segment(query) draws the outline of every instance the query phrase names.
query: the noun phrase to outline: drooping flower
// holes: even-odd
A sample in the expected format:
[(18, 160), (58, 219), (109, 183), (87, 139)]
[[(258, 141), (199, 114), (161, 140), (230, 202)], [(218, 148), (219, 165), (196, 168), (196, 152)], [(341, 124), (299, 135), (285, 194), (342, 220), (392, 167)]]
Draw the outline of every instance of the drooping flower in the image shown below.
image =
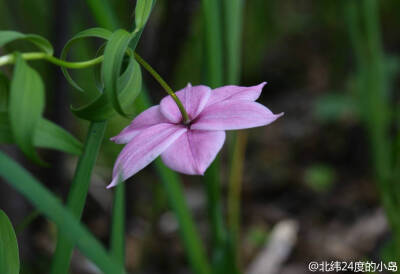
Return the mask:
[(255, 86), (247, 87), (229, 85), (211, 90), (209, 87), (201, 85), (197, 86), (188, 85), (176, 93), (191, 120), (184, 123), (180, 110), (170, 96), (163, 97), (159, 105), (151, 107), (140, 114), (118, 135), (110, 139), (119, 144), (126, 144), (118, 157), (114, 166), (112, 183), (106, 188), (114, 187), (120, 179), (125, 180), (144, 168), (160, 155), (162, 160), (169, 168), (182, 173), (192, 175), (202, 175), (215, 158), (225, 141), (225, 131), (265, 126), (277, 119), (284, 113), (274, 114), (266, 107), (256, 102), (261, 93), (262, 89), (266, 83), (265, 82)]

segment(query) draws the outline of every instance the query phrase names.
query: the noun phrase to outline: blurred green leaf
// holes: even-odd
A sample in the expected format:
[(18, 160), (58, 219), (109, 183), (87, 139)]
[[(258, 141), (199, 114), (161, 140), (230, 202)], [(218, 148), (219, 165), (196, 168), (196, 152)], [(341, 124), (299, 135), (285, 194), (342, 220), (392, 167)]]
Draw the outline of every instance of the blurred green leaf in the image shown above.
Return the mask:
[[(53, 149), (58, 150), (75, 155), (80, 155), (82, 151), (83, 146), (81, 142), (74, 137), (68, 132), (56, 124), (46, 119), (41, 118), (35, 131), (34, 138), (34, 146), (37, 147)], [(0, 143), (4, 143), (9, 144), (14, 143), (14, 140), (10, 125), (8, 113), (4, 111), (0, 111)]]
[(128, 116), (123, 109), (118, 98), (118, 94), (121, 89), (121, 87), (117, 80), (120, 78), (121, 69), (123, 61), (125, 55), (131, 40), (135, 37), (135, 33), (132, 34), (122, 29), (120, 29), (115, 31), (109, 39), (105, 48), (104, 53), (104, 59), (102, 69), (102, 78), (104, 83), (105, 91), (104, 91), (108, 99), (111, 103), (114, 108), (120, 115), (124, 116)]
[[(135, 99), (139, 93), (141, 89), (142, 79), (140, 67), (139, 65), (132, 56), (130, 56), (128, 66), (124, 73), (120, 76), (118, 81), (118, 85), (121, 89), (118, 94), (119, 102), (121, 102), (121, 108), (126, 109), (132, 105)], [(96, 121), (101, 121), (111, 117), (115, 115), (116, 113), (110, 101), (105, 93), (103, 93), (98, 95), (93, 101), (86, 105), (78, 108), (71, 108), (72, 112), (79, 117), (84, 119)]]
[[(86, 38), (98, 38), (106, 40), (108, 40), (112, 33), (112, 32), (106, 29), (102, 28), (91, 28), (80, 32), (72, 37), (65, 45), (61, 53), (61, 55), (60, 59), (65, 60), (66, 60), (69, 51), (72, 45), (79, 40)], [(65, 67), (61, 67), (61, 69), (64, 75), (67, 80), (72, 86), (78, 90), (83, 92), (83, 90), (72, 78), (68, 71)]]
[(0, 72), (0, 111), (4, 111), (8, 109), (8, 105), (9, 89), (9, 80), (5, 75)]
[(97, 265), (102, 272), (107, 273), (120, 274), (125, 273), (122, 266), (116, 263), (109, 255), (104, 248), (93, 236), (86, 228), (82, 226), (73, 214), (67, 209), (63, 207), (60, 201), (29, 173), (13, 160), (0, 151), (0, 176), (14, 188), (31, 202), (39, 211), (45, 215), (57, 225), (62, 233), (66, 236), (71, 243), (76, 244), (80, 251)]
[(336, 175), (334, 170), (329, 166), (321, 164), (319, 164), (308, 167), (305, 172), (304, 179), (305, 182), (309, 187), (318, 192), (323, 192), (329, 190), (333, 184), (336, 178)]
[(250, 244), (255, 247), (258, 248), (262, 247), (266, 242), (268, 239), (269, 233), (267, 229), (263, 227), (259, 226), (252, 226), (249, 230), (246, 236), (247, 239)]
[(0, 273), (9, 274), (18, 274), (20, 267), (19, 256), (18, 245), (14, 229), (10, 221), (5, 213), (0, 209)]
[(9, 106), (9, 114), (11, 129), (16, 143), (26, 155), (35, 162), (43, 164), (34, 148), (34, 135), (43, 112), (45, 100), (44, 87), (42, 80), (39, 74), (28, 65), (18, 52), (15, 56), (16, 61), (14, 70), (14, 74), (11, 82)]
[(117, 28), (119, 24), (117, 16), (114, 12), (113, 8), (110, 4), (114, 1), (102, 0), (86, 0), (87, 5), (90, 7), (91, 12), (98, 24), (102, 27), (113, 30)]
[(10, 144), (14, 142), (14, 139), (11, 130), (10, 126), (8, 113), (7, 113), (3, 111), (1, 112), (0, 113), (0, 144)]
[(146, 23), (150, 14), (152, 9), (153, 1), (151, 0), (138, 0), (136, 5), (135, 12), (135, 24), (137, 29), (142, 29)]
[(52, 46), (50, 42), (46, 39), (41, 36), (33, 34), (24, 34), (19, 32), (13, 31), (0, 31), (0, 47), (1, 47), (8, 43), (12, 42), (16, 40), (26, 40), (34, 44), (42, 51), (50, 55), (52, 55), (54, 51)]
[(320, 121), (325, 122), (337, 121), (343, 118), (358, 116), (359, 108), (357, 103), (354, 98), (346, 94), (333, 93), (329, 94), (319, 97), (315, 102), (314, 109), (314, 115), (316, 119)]

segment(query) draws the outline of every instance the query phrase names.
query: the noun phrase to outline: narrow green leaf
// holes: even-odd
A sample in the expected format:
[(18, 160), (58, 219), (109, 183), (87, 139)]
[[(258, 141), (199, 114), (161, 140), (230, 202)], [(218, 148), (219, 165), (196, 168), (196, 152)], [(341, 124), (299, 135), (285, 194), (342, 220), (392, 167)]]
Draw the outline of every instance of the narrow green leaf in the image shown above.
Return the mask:
[(241, 42), (243, 15), (243, 0), (223, 0), (222, 3), (223, 3), (222, 8), (224, 21), (223, 28), (224, 26), (223, 32), (225, 36), (224, 50), (226, 63), (226, 84), (238, 84), (240, 76), (241, 60)]
[[(53, 149), (61, 151), (75, 155), (80, 155), (83, 147), (82, 143), (65, 130), (47, 119), (41, 118), (35, 131), (34, 140), (34, 146), (37, 147)], [(14, 140), (10, 125), (8, 113), (4, 111), (0, 111), (0, 143), (9, 144), (14, 143)]]
[(111, 252), (117, 262), (118, 261), (123, 266), (125, 262), (125, 184), (121, 183), (117, 185), (115, 190), (114, 197), (113, 209), (112, 220), (111, 243)]
[(4, 111), (8, 109), (9, 85), (9, 81), (7, 77), (5, 75), (0, 72), (0, 111)]
[[(72, 45), (76, 42), (82, 39), (87, 38), (98, 38), (106, 40), (108, 40), (112, 33), (112, 32), (106, 29), (100, 28), (91, 28), (86, 30), (82, 31), (75, 35), (67, 42), (62, 50), (61, 54), (60, 59), (65, 60), (66, 60), (69, 51)], [(65, 67), (61, 67), (61, 69), (64, 75), (67, 80), (72, 86), (78, 90), (83, 92), (83, 90), (72, 78), (68, 71)]]
[[(121, 108), (125, 110), (126, 109), (133, 104), (134, 101), (141, 89), (142, 79), (141, 73), (140, 66), (131, 55), (129, 58), (129, 64), (126, 70), (120, 77), (118, 81), (118, 85), (120, 89), (118, 96), (119, 103), (121, 101)], [(79, 117), (85, 119), (95, 121), (101, 121), (109, 118), (117, 114), (112, 105), (106, 94), (104, 93), (98, 95), (93, 101), (86, 105), (78, 108), (71, 108), (72, 112)]]
[(223, 85), (223, 66), (222, 43), (222, 31), (221, 24), (220, 1), (212, 0), (202, 0), (203, 11), (205, 28), (205, 40), (206, 48), (205, 46), (206, 57), (205, 61), (206, 71), (206, 80), (207, 84), (213, 88)]
[[(220, 260), (215, 260), (216, 267), (220, 269), (215, 273), (224, 273), (228, 272), (233, 274), (240, 273), (239, 269), (241, 255), (240, 252), (240, 216), (241, 194), (243, 175), (244, 156), (247, 142), (247, 134), (244, 130), (243, 131), (231, 134), (232, 144), (229, 162), (229, 178), (227, 203), (228, 215), (228, 231), (224, 244), (222, 256), (218, 256)], [(240, 78), (241, 56), (242, 41), (241, 37), (242, 33), (243, 11), (243, 0), (222, 0), (222, 12), (224, 20), (222, 33), (224, 33), (224, 40), (225, 74), (226, 80), (224, 84), (231, 84), (238, 85)]]
[(71, 243), (76, 244), (80, 251), (98, 266), (100, 270), (107, 274), (120, 274), (125, 273), (122, 266), (116, 263), (109, 255), (102, 245), (94, 238), (92, 234), (88, 232), (86, 228), (82, 226), (73, 214), (67, 209), (63, 207), (60, 201), (29, 173), (13, 160), (0, 151), (0, 176), (25, 197), (42, 213), (55, 223), (58, 227), (63, 235), (68, 238)]
[(44, 109), (45, 94), (44, 93), (44, 86), (40, 75), (28, 65), (18, 52), (16, 54), (16, 60), (13, 77), (11, 82), (9, 106), (9, 115), (11, 128), (16, 143), (26, 155), (35, 162), (43, 164), (34, 148), (34, 135)]
[(5, 213), (0, 209), (0, 273), (11, 274), (18, 274), (20, 269), (19, 254), (18, 245), (15, 232), (13, 227), (10, 221)]
[(24, 34), (19, 32), (13, 31), (0, 31), (0, 47), (1, 47), (8, 43), (18, 40), (26, 40), (32, 43), (37, 46), (40, 50), (48, 54), (48, 55), (52, 55), (54, 51), (52, 46), (50, 42), (46, 39), (41, 36), (34, 34)]
[(115, 31), (109, 39), (105, 48), (104, 55), (104, 59), (102, 69), (102, 76), (104, 84), (105, 89), (105, 93), (107, 97), (110, 101), (115, 110), (121, 115), (126, 117), (127, 115), (122, 108), (120, 102), (118, 98), (118, 94), (121, 88), (118, 84), (118, 80), (120, 77), (122, 63), (130, 42), (135, 35), (134, 33), (132, 34), (122, 29), (120, 29)]
[(136, 5), (135, 12), (135, 24), (137, 29), (142, 29), (146, 23), (151, 12), (152, 7), (153, 5), (153, 1), (151, 0), (138, 0)]

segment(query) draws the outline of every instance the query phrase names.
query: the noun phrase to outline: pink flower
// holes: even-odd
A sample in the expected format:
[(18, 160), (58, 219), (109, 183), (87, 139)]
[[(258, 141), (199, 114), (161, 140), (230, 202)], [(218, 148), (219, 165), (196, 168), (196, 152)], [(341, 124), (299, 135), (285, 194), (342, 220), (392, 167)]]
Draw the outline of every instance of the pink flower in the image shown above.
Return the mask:
[(212, 90), (208, 87), (201, 85), (193, 87), (189, 84), (183, 89), (176, 93), (186, 110), (190, 119), (189, 123), (184, 124), (180, 110), (170, 96), (166, 96), (161, 100), (160, 105), (153, 106), (140, 114), (118, 135), (110, 139), (119, 144), (127, 144), (119, 155), (114, 166), (112, 183), (106, 188), (114, 187), (118, 183), (119, 175), (124, 181), (148, 165), (160, 155), (164, 163), (170, 168), (181, 173), (193, 175), (202, 175), (215, 158), (225, 141), (225, 130), (234, 130), (264, 126), (279, 118), (283, 113), (275, 115), (269, 109), (255, 101), (260, 96), (262, 89), (266, 83), (265, 82), (256, 86), (249, 87), (233, 86), (225, 86)]

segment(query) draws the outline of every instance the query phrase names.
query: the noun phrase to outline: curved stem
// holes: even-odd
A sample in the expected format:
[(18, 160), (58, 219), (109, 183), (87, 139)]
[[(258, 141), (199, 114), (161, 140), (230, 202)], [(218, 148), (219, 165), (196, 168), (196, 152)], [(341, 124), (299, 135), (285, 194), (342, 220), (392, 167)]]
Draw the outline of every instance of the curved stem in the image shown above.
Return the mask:
[(178, 107), (182, 115), (184, 123), (186, 124), (190, 122), (189, 116), (188, 115), (182, 103), (171, 88), (159, 74), (142, 58), (135, 52), (134, 54), (136, 59), (142, 67), (148, 71), (154, 78), (164, 89), (172, 98), (174, 100)]
[[(23, 59), (26, 60), (38, 60), (42, 59), (54, 64), (60, 66), (72, 69), (80, 69), (89, 67), (98, 64), (102, 62), (104, 57), (102, 56), (86, 61), (78, 62), (70, 62), (59, 59), (51, 55), (49, 55), (43, 52), (29, 52), (27, 53), (23, 53), (21, 54)], [(0, 57), (0, 66), (6, 65), (8, 64), (12, 64), (16, 61), (15, 60), (14, 54), (9, 54)]]

